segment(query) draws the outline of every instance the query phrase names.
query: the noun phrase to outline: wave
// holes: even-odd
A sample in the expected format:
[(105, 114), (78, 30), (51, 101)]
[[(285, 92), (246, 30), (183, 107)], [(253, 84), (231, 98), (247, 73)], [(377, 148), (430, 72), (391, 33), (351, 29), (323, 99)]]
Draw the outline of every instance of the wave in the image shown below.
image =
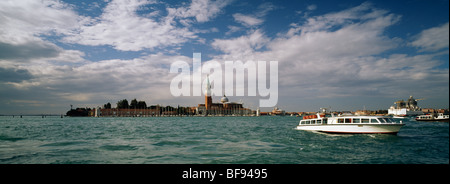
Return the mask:
[(8, 141), (15, 142), (17, 141), (26, 139), (27, 138), (15, 137), (4, 135), (0, 135), (0, 140), (3, 141)]

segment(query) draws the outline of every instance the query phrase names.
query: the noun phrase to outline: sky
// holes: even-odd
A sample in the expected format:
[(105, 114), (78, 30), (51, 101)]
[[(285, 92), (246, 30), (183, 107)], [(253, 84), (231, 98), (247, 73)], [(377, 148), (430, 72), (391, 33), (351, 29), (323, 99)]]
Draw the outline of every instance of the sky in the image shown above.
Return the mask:
[[(449, 108), (449, 0), (362, 1), (358, 0), (338, 1), (313, 1), (309, 0), (281, 1), (193, 0), (189, 1), (127, 0), (76, 1), (72, 0), (1, 0), (0, 8), (0, 114), (65, 114), (71, 107), (97, 107), (110, 102), (114, 106), (120, 99), (143, 100), (148, 104), (195, 106), (204, 102), (204, 96), (184, 96), (174, 97), (170, 92), (170, 84), (176, 74), (169, 72), (171, 64), (176, 61), (189, 62), (192, 68), (193, 53), (201, 53), (203, 63), (233, 61), (278, 61), (278, 107), (290, 112), (318, 111), (320, 107), (330, 107), (334, 110), (388, 109), (394, 101), (415, 96), (422, 108)], [(243, 102), (244, 106), (255, 109), (259, 106), (258, 100), (268, 98), (262, 95), (256, 96), (227, 94), (230, 101)], [(219, 101), (221, 96), (213, 96), (213, 102)], [(272, 110), (266, 107), (263, 111)]]

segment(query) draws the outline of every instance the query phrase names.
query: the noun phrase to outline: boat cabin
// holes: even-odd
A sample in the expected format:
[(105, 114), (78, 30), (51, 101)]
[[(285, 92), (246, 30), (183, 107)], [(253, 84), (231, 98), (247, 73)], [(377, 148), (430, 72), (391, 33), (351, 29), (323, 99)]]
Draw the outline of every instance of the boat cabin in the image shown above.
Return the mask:
[(304, 124), (327, 124), (328, 122), (327, 123), (327, 118), (323, 118), (325, 119), (313, 119), (301, 120), (301, 124), (303, 125)]
[(394, 119), (385, 117), (374, 117), (360, 116), (362, 117), (354, 116), (348, 117), (332, 117), (324, 118), (308, 119), (304, 119), (300, 121), (301, 126), (302, 125), (322, 124), (353, 124), (376, 123), (380, 124), (387, 123), (396, 123)]

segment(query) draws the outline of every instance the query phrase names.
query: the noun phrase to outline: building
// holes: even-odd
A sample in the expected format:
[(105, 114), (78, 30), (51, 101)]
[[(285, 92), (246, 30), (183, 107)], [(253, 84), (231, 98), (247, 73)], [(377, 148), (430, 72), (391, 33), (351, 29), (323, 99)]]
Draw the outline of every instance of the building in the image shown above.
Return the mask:
[(196, 111), (197, 116), (198, 115), (211, 116), (242, 116), (251, 115), (252, 111), (248, 108), (244, 108), (242, 103), (233, 102), (229, 102), (228, 98), (224, 95), (220, 100), (220, 102), (214, 104), (211, 95), (211, 86), (209, 81), (209, 77), (208, 75), (207, 82), (205, 88), (205, 103), (203, 104), (198, 104)]
[(271, 111), (271, 115), (279, 115), (284, 116), (285, 115), (285, 111), (281, 109), (277, 108), (279, 107), (273, 107), (275, 108)]
[(138, 108), (107, 108), (105, 105), (105, 108), (98, 107), (91, 110), (92, 109), (87, 110), (85, 116), (96, 117), (141, 117), (164, 116), (191, 116), (195, 115), (204, 116), (245, 116), (252, 115), (257, 112), (248, 108), (244, 108), (242, 103), (233, 102), (229, 102), (229, 98), (224, 95), (220, 100), (220, 102), (214, 103), (211, 94), (211, 87), (208, 76), (207, 83), (205, 87), (205, 104), (200, 104), (196, 107), (177, 107), (154, 105), (148, 107)]
[(373, 112), (368, 110), (356, 110), (354, 114), (358, 116), (365, 116), (373, 114)]
[(391, 106), (388, 110), (388, 114), (400, 116), (409, 116), (422, 115), (423, 113), (420, 107), (418, 106), (417, 101), (421, 100), (423, 99), (414, 99), (413, 96), (409, 96), (411, 97), (405, 102), (404, 100), (400, 100), (395, 102), (395, 106)]
[(101, 114), (101, 109), (102, 108), (98, 107), (94, 109), (95, 114), (94, 117), (99, 117), (103, 114)]
[(161, 114), (160, 108), (159, 107), (156, 109), (119, 109), (115, 108), (109, 109), (100, 109), (101, 113), (101, 116), (110, 117), (143, 117), (156, 116), (160, 116)]

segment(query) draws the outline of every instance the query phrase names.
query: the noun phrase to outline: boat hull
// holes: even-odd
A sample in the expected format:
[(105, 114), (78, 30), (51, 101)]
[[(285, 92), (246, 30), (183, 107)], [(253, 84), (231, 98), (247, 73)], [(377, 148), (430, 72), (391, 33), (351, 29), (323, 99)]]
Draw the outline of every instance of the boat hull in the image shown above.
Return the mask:
[(346, 134), (397, 134), (401, 128), (405, 124), (340, 124), (334, 125), (300, 125), (295, 128), (298, 130), (303, 130), (323, 132), (327, 133)]

